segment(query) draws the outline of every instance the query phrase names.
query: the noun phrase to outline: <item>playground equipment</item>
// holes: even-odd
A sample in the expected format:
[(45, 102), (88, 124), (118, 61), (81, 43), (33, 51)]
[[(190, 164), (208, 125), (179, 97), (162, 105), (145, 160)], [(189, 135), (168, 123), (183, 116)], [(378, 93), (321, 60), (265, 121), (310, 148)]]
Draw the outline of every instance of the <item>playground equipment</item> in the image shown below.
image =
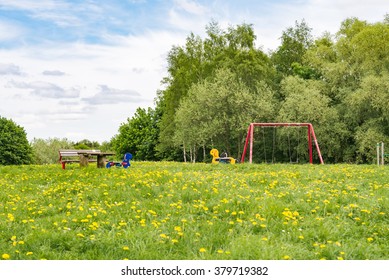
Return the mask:
[(236, 163), (236, 159), (232, 158), (233, 157), (228, 157), (227, 153), (225, 152), (222, 153), (220, 157), (219, 155), (219, 151), (216, 149), (212, 149), (210, 152), (210, 153), (212, 156), (213, 157), (212, 162), (214, 164), (222, 163), (227, 164), (234, 164)]
[(118, 167), (129, 168), (127, 167), (131, 166), (130, 161), (132, 158), (133, 157), (131, 153), (126, 153), (124, 156), (123, 161), (119, 162), (110, 161), (106, 163), (106, 168), (111, 168), (113, 166)]
[(384, 149), (384, 144), (382, 141), (381, 143), (377, 143), (377, 165), (384, 165), (385, 163), (385, 157), (389, 157), (389, 154), (385, 154)]
[(313, 161), (313, 156), (312, 141), (314, 142), (321, 165), (324, 164), (318, 143), (312, 124), (308, 123), (251, 123), (248, 128), (248, 130), (244, 147), (241, 159), (241, 163), (245, 162), (244, 161), (248, 146), (249, 146), (249, 163), (252, 163), (253, 152), (254, 132), (254, 128), (257, 127), (307, 127), (308, 137), (308, 143), (309, 161), (312, 165)]

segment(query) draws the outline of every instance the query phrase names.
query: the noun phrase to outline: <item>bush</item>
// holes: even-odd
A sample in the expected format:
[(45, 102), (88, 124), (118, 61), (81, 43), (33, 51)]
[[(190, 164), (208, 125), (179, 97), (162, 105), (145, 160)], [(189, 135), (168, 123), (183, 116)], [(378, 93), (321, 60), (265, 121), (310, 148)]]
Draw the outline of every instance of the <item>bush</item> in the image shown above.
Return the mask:
[(11, 120), (5, 119), (7, 118), (0, 117), (0, 165), (13, 165), (30, 164), (32, 161), (32, 149), (27, 139), (26, 133), (23, 127), (20, 126)]

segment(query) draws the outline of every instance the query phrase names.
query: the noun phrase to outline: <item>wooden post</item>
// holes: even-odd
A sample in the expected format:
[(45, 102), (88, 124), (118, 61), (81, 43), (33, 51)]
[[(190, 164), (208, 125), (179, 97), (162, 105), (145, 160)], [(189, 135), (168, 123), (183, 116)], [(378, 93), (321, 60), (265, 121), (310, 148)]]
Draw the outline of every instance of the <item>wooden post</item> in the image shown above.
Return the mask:
[(80, 154), (80, 167), (87, 167), (89, 162), (89, 155), (85, 154)]
[(385, 162), (384, 161), (385, 154), (384, 151), (384, 144), (382, 141), (381, 143), (377, 143), (377, 163), (378, 167), (380, 165), (384, 165)]
[(97, 155), (97, 168), (105, 168), (106, 163), (107, 159), (106, 161), (106, 156), (102, 154), (103, 155)]
[(381, 164), (384, 165), (384, 142), (381, 142)]

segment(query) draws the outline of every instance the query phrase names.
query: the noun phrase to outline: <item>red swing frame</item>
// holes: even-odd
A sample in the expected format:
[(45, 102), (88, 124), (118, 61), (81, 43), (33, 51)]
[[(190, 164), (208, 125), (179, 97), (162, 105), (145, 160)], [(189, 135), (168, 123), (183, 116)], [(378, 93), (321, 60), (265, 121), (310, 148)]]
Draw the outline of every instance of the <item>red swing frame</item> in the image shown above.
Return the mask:
[(245, 143), (244, 148), (241, 159), (241, 163), (244, 163), (245, 157), (247, 150), (249, 144), (250, 144), (249, 159), (249, 163), (252, 163), (253, 148), (254, 134), (254, 128), (257, 127), (307, 127), (308, 133), (308, 141), (309, 157), (309, 161), (312, 165), (313, 161), (312, 139), (315, 144), (319, 159), (321, 164), (324, 164), (316, 136), (313, 127), (311, 123), (251, 123), (248, 128), (248, 130)]

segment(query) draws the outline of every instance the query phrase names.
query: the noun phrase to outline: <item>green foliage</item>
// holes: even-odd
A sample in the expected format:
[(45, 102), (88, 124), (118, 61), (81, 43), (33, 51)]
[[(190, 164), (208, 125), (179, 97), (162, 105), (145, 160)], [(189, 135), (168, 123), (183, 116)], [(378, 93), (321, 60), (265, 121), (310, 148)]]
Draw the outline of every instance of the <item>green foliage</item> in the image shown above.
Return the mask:
[(240, 82), (237, 76), (228, 69), (219, 69), (216, 73), (214, 78), (195, 85), (191, 88), (187, 97), (183, 99), (176, 113), (176, 131), (174, 139), (177, 145), (183, 144), (184, 148), (192, 148), (202, 146), (209, 146), (208, 143), (213, 143), (214, 146), (227, 151), (228, 154), (234, 154), (239, 156), (241, 152), (240, 147), (244, 139), (244, 135), (247, 129), (247, 125), (254, 120), (269, 120), (275, 113), (273, 92), (263, 83), (258, 84), (255, 91), (251, 91), (244, 83)]
[[(350, 18), (343, 21), (336, 36), (326, 33), (315, 40), (311, 34), (311, 28), (302, 20), (282, 33), (280, 46), (268, 56), (255, 47), (256, 36), (251, 25), (245, 24), (223, 30), (213, 21), (206, 27), (207, 37), (203, 40), (193, 34), (189, 36), (184, 47), (174, 47), (169, 56), (169, 76), (164, 80), (167, 87), (159, 95), (162, 117), (159, 148), (163, 151), (173, 151), (179, 146), (184, 149), (184, 153), (190, 151), (192, 158), (199, 150), (214, 147), (240, 155), (240, 147), (248, 123), (258, 121), (312, 122), (326, 162), (356, 161), (361, 162), (371, 162), (375, 136), (385, 140), (389, 135), (388, 103), (389, 43), (389, 27), (386, 16), (383, 22), (371, 24), (356, 18)], [(288, 145), (280, 145), (275, 152), (279, 155), (288, 155)], [(287, 138), (285, 132), (280, 132), (277, 137), (281, 140)], [(299, 144), (295, 151), (305, 151), (306, 147)], [(297, 134), (289, 134), (296, 144)], [(271, 143), (271, 136), (267, 135), (264, 142)]]
[[(199, 37), (192, 34), (187, 38), (185, 46), (180, 47), (178, 46), (173, 47), (168, 56), (168, 70), (169, 76), (163, 80), (167, 88), (158, 95), (162, 105), (162, 117), (160, 127), (160, 143), (158, 146), (159, 151), (171, 150), (175, 145), (172, 137), (176, 132), (176, 112), (182, 99), (186, 97), (191, 88), (195, 85), (214, 78), (218, 70), (222, 68), (228, 69), (236, 75), (238, 80), (252, 91), (254, 91), (258, 82), (263, 81), (272, 86), (275, 73), (271, 65), (270, 60), (260, 49), (255, 48), (255, 41), (256, 37), (252, 26), (245, 24), (223, 30), (219, 27), (217, 23), (213, 22), (206, 27), (207, 37), (203, 40)], [(210, 98), (212, 98), (213, 92), (209, 92)]]
[(113, 148), (117, 155), (123, 155), (128, 152), (132, 153), (137, 160), (157, 160), (156, 149), (159, 131), (158, 125), (159, 117), (157, 111), (150, 108), (147, 111), (142, 108), (138, 108), (132, 118), (127, 120), (127, 123), (122, 124), (119, 129), (119, 134), (115, 136), (112, 142)]
[[(326, 158), (336, 162), (342, 159), (339, 156), (344, 148), (344, 141), (347, 134), (347, 129), (344, 123), (342, 123), (335, 108), (330, 106), (330, 99), (321, 93), (323, 85), (320, 81), (305, 80), (295, 77), (289, 77), (284, 79), (281, 85), (281, 89), (285, 98), (281, 105), (279, 113), (279, 122), (307, 122), (312, 123), (315, 129), (315, 133), (320, 142), (322, 153), (326, 155)], [(303, 141), (302, 145), (306, 146), (307, 141)]]
[(87, 139), (84, 139), (80, 141), (75, 143), (74, 145), (74, 149), (84, 149), (88, 150), (93, 149), (98, 149), (100, 148), (100, 144), (96, 141), (93, 141), (93, 142)]
[(276, 69), (283, 75), (293, 75), (293, 64), (296, 63), (302, 64), (304, 54), (313, 43), (313, 38), (311, 34), (311, 29), (303, 20), (301, 23), (295, 22), (295, 26), (288, 29), (282, 33), (281, 40), (281, 45), (272, 55), (272, 60), (275, 65)]
[(59, 149), (70, 149), (74, 148), (73, 143), (66, 138), (62, 139), (54, 138), (46, 139), (48, 140), (34, 138), (31, 144), (33, 151), (34, 156), (33, 156), (35, 164), (49, 164), (58, 163), (59, 157), (59, 152), (58, 154)]
[(0, 116), (0, 165), (11, 165), (30, 164), (32, 160), (32, 150), (30, 145), (28, 142), (26, 133), (24, 129), (13, 121)]

